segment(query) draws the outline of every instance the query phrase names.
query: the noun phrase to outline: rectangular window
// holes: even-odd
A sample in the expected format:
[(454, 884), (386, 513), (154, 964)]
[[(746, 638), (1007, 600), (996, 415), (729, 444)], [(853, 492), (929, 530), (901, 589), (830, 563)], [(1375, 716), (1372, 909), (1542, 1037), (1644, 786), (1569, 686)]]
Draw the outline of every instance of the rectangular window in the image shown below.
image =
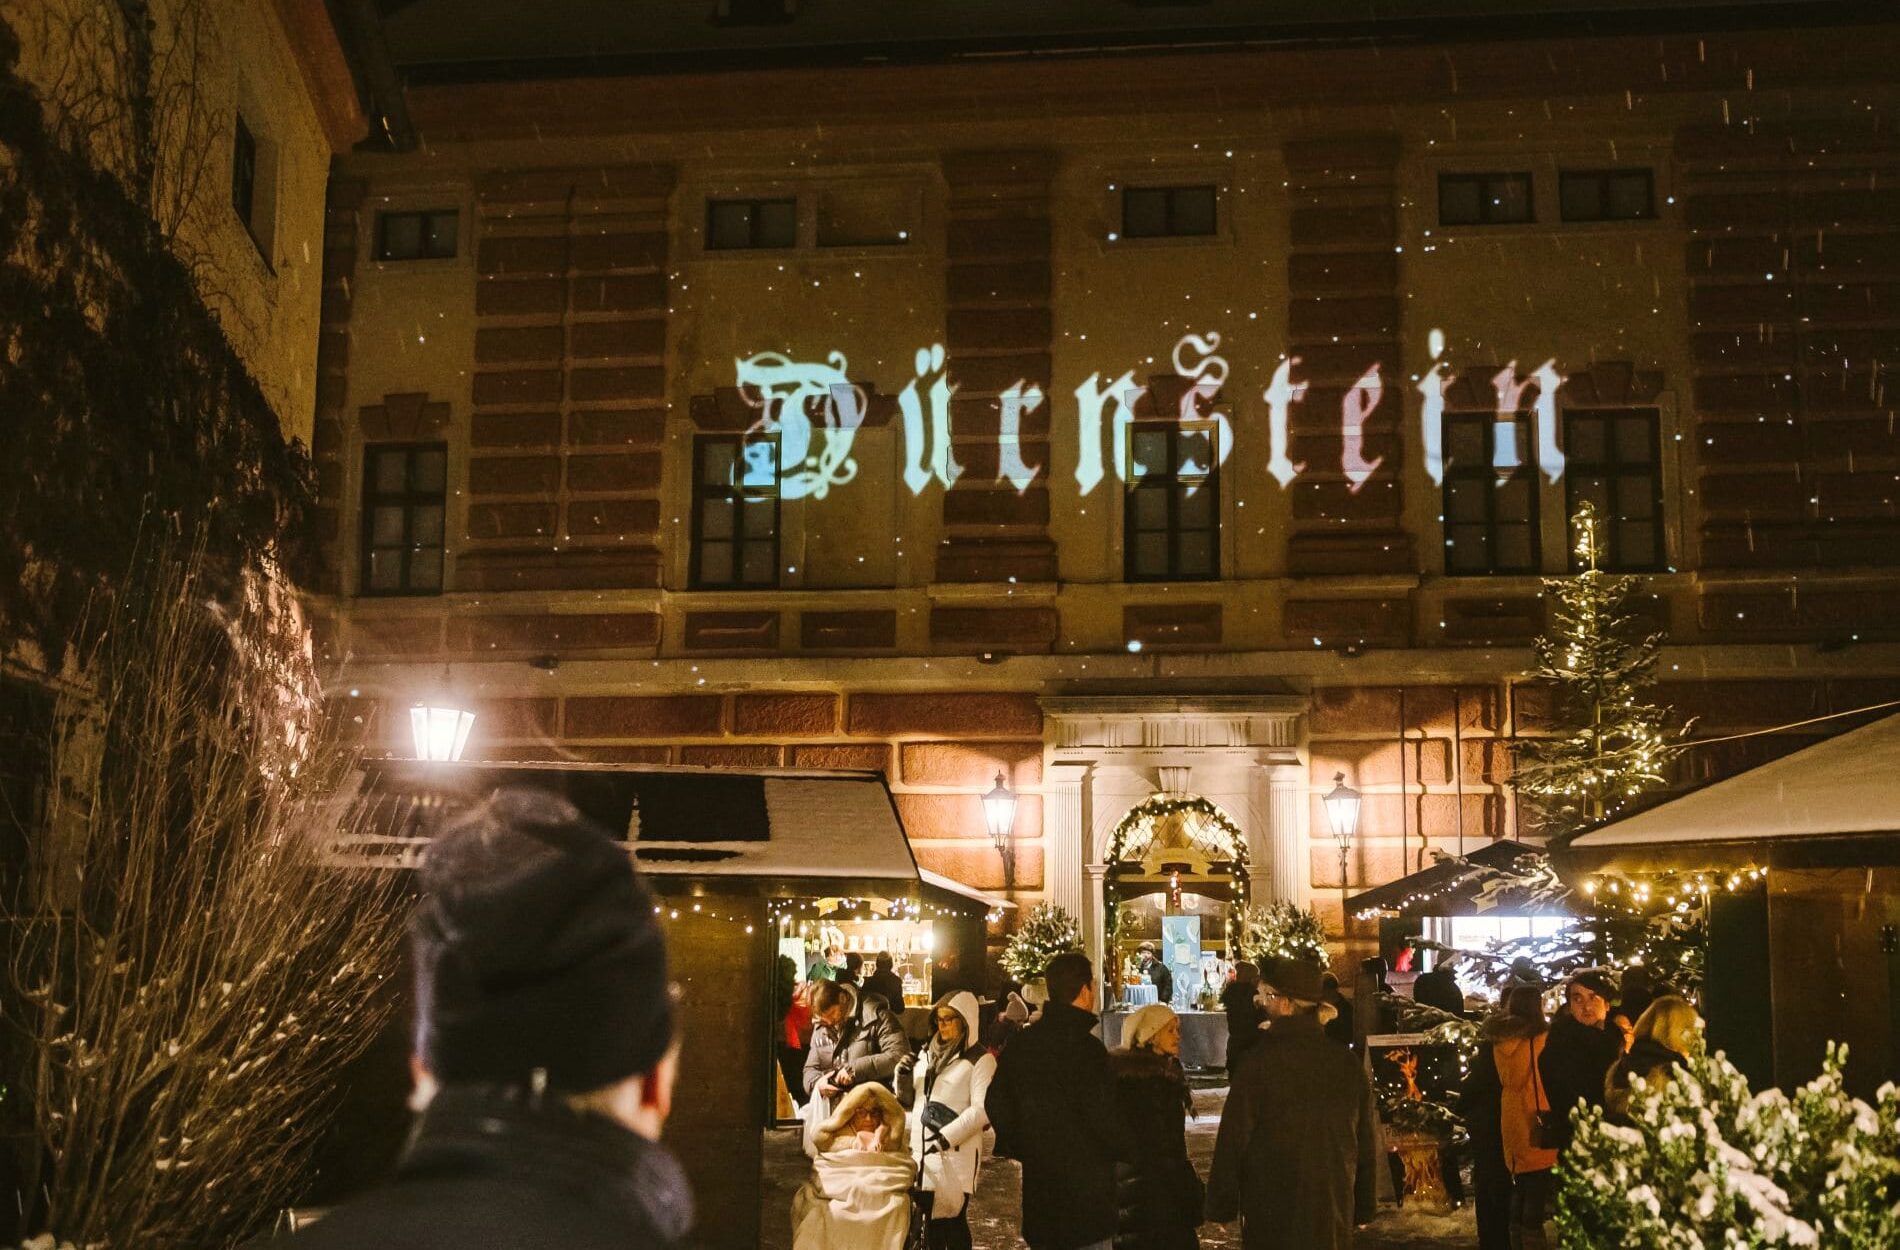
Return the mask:
[[(1495, 413), (1446, 413), (1444, 420), (1443, 516), (1446, 572), (1452, 575), (1469, 575), (1537, 572), (1539, 567), (1538, 482), (1529, 421), (1524, 417), (1499, 419)], [(1498, 468), (1500, 460), (1513, 467)]]
[(1211, 236), (1217, 232), (1217, 193), (1214, 185), (1160, 187), (1128, 187), (1123, 190), (1122, 236), (1127, 238), (1192, 237)]
[(1211, 425), (1154, 424), (1139, 424), (1130, 428), (1130, 459), (1124, 530), (1125, 579), (1129, 581), (1211, 580), (1218, 577), (1219, 497), (1217, 427)]
[(258, 166), (258, 143), (241, 114), (234, 117), (234, 133), (231, 187), (231, 201), (234, 211), (249, 232), (256, 236), (254, 220)]
[(1439, 223), (1444, 226), (1517, 224), (1534, 222), (1534, 211), (1531, 173), (1496, 172), (1492, 173), (1446, 173), (1439, 176)]
[(453, 258), (457, 253), (459, 211), (447, 209), (403, 212), (384, 212), (377, 215), (376, 240), (376, 260), (381, 261), (400, 261)]
[(1579, 502), (1593, 502), (1603, 522), (1601, 531), (1606, 550), (1599, 554), (1599, 567), (1622, 572), (1658, 571), (1665, 566), (1665, 546), (1662, 525), (1662, 496), (1659, 412), (1653, 409), (1571, 410), (1564, 415), (1567, 514), (1574, 515)]
[(797, 244), (797, 204), (794, 198), (776, 199), (708, 199), (705, 244), (709, 250), (788, 249)]
[(1622, 221), (1651, 219), (1655, 217), (1653, 173), (1648, 167), (1593, 171), (1561, 171), (1560, 176), (1560, 216), (1564, 222)]
[(693, 537), (689, 583), (696, 588), (775, 587), (778, 583), (779, 487), (779, 445), (776, 437), (719, 436), (698, 438), (694, 448)]
[(362, 543), (363, 556), (362, 593), (366, 595), (412, 595), (441, 593), (443, 581), (446, 483), (446, 445), (442, 443), (372, 444), (365, 449), (363, 488)]

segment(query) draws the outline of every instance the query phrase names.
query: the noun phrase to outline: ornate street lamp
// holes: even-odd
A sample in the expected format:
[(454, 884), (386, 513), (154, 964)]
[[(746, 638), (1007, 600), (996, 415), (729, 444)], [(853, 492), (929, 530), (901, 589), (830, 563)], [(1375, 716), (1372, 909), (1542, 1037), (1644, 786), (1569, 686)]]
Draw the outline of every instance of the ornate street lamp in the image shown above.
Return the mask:
[(417, 705), (410, 709), (412, 733), (417, 759), (435, 762), (452, 762), (460, 759), (475, 718), (474, 713), (451, 706), (441, 705)]
[(994, 788), (982, 797), (982, 804), (990, 836), (1003, 861), (1006, 893), (1013, 891), (1013, 855), (1010, 843), (1018, 802), (1017, 796), (1005, 783), (1004, 774), (999, 770)]
[(1333, 835), (1338, 845), (1342, 910), (1342, 941), (1345, 937), (1347, 921), (1348, 869), (1350, 846), (1358, 828), (1361, 806), (1361, 794), (1345, 784), (1343, 771), (1335, 775), (1335, 787), (1323, 797)]

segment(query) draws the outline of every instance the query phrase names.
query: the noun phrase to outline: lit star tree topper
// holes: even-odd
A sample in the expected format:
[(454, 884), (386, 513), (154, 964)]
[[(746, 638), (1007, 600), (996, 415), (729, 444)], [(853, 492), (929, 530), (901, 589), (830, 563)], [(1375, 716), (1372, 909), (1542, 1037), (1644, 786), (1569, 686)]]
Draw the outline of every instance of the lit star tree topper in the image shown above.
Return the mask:
[(1519, 794), (1527, 800), (1540, 831), (1555, 837), (1607, 819), (1643, 791), (1660, 784), (1683, 729), (1668, 728), (1669, 711), (1648, 701), (1664, 636), (1647, 632), (1632, 603), (1641, 579), (1610, 574), (1600, 567), (1603, 521), (1587, 500), (1572, 519), (1578, 571), (1570, 576), (1543, 579), (1543, 586), (1554, 602), (1547, 631), (1533, 642), (1537, 676), (1554, 687), (1554, 735), (1518, 743), (1513, 780)]

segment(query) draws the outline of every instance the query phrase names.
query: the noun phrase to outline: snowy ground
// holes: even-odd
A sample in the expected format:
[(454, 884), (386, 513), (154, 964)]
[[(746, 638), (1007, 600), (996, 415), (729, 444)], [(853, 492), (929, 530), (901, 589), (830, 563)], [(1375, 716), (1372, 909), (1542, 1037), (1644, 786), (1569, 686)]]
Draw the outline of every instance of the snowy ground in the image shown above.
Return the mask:
[[(1433, 1250), (1440, 1247), (1476, 1247), (1475, 1228), (1469, 1206), (1445, 1217), (1404, 1210), (1385, 1203), (1373, 1225), (1360, 1234), (1355, 1244), (1358, 1250)], [(795, 1130), (768, 1132), (766, 1144), (766, 1169), (761, 1226), (761, 1250), (790, 1250), (789, 1212), (792, 1195), (808, 1172)], [(1018, 1250), (1020, 1178), (1014, 1162), (986, 1160), (983, 1177), (970, 1214), (976, 1250)], [(1196, 1114), (1189, 1127), (1189, 1150), (1197, 1166), (1205, 1177), (1226, 1092), (1218, 1088), (1195, 1091)], [(1239, 1250), (1239, 1226), (1208, 1225), (1201, 1228), (1201, 1245), (1211, 1250)]]

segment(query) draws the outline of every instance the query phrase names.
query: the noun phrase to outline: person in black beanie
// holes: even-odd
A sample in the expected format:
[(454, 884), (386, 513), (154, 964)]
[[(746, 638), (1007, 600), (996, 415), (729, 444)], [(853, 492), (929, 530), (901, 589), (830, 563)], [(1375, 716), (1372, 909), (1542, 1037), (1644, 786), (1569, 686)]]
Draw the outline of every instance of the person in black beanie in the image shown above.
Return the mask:
[(657, 1140), (671, 1107), (678, 1052), (665, 946), (652, 897), (638, 878), (627, 850), (560, 797), (531, 789), (502, 789), (454, 821), (429, 845), (419, 873), (423, 896), (411, 923), (416, 982), (415, 1079), (419, 1122), (392, 1179), (293, 1235), (292, 1250), (430, 1250), (479, 1246), (492, 1250), (665, 1250), (682, 1242), (692, 1222), (692, 1199), (683, 1171)]

